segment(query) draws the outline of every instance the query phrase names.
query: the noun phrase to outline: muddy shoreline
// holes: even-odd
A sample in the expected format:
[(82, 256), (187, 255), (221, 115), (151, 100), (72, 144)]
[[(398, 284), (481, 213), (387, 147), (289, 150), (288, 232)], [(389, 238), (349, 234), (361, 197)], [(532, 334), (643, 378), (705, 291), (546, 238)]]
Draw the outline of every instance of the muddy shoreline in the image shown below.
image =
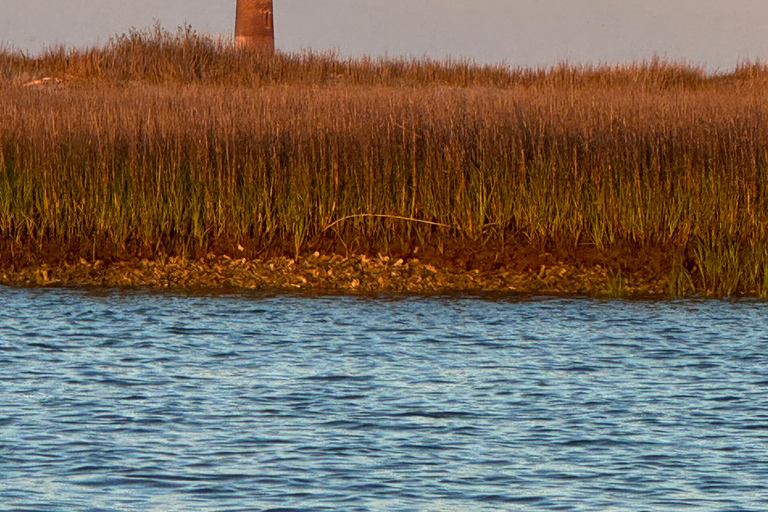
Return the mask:
[(580, 295), (602, 297), (668, 297), (667, 277), (646, 270), (627, 274), (617, 273), (602, 265), (580, 266), (558, 263), (525, 270), (502, 268), (491, 270), (462, 270), (425, 263), (416, 258), (403, 258), (328, 255), (317, 253), (296, 259), (284, 257), (261, 259), (232, 258), (228, 256), (210, 255), (203, 258), (161, 257), (154, 260), (104, 261), (89, 262), (85, 260), (53, 266), (46, 264), (31, 264), (22, 268), (0, 270), (0, 284), (14, 286), (54, 287), (79, 286), (130, 287), (165, 289), (206, 289), (255, 290), (273, 292), (363, 293), (390, 292), (425, 294), (461, 292), (504, 292), (531, 295)]

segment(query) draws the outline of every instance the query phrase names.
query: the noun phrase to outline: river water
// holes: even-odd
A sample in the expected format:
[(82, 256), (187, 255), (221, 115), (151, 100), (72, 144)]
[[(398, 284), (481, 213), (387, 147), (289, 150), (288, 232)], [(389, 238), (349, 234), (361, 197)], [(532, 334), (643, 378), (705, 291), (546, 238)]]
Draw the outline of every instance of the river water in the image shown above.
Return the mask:
[(759, 511), (768, 509), (768, 305), (757, 302), (694, 301), (643, 302), (566, 299), (519, 300), (495, 297), (338, 297), (162, 294), (124, 291), (0, 289), (0, 509), (17, 511), (484, 511), (489, 510), (657, 511)]

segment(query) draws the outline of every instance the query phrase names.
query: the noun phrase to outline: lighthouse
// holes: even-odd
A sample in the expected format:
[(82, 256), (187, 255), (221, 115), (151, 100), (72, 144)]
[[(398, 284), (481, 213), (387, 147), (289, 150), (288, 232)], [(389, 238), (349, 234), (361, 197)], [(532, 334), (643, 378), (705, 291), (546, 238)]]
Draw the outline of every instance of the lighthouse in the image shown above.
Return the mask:
[(235, 31), (235, 42), (238, 47), (246, 47), (256, 49), (268, 53), (273, 53), (275, 49), (273, 14), (273, 0), (237, 0)]

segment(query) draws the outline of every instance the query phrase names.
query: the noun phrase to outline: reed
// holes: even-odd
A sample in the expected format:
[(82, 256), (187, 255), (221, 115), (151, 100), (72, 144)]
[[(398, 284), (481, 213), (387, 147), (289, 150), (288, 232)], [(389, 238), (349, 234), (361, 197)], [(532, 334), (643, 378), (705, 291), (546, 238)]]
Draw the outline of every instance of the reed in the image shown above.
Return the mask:
[[(195, 254), (240, 246), (249, 254), (298, 253), (320, 247), (374, 252), (428, 250), (450, 254), (468, 252), (494, 262), (509, 262), (523, 245), (580, 260), (582, 253), (597, 254), (616, 267), (615, 294), (622, 293), (625, 273), (647, 265), (670, 275), (670, 293), (768, 294), (768, 97), (765, 86), (768, 70), (759, 64), (746, 65), (727, 75), (709, 75), (694, 67), (657, 61), (614, 67), (561, 66), (540, 71), (427, 60), (346, 59), (309, 53), (265, 56), (197, 35), (188, 28), (172, 35), (157, 29), (120, 36), (104, 47), (79, 50), (53, 49), (36, 58), (0, 49), (0, 237), (7, 253), (40, 257), (53, 246), (74, 257), (171, 253)], [(60, 78), (63, 86), (26, 88), (23, 83), (46, 76)], [(610, 258), (622, 246), (634, 254), (632, 262)]]
[(235, 46), (226, 40), (200, 36), (189, 25), (170, 33), (158, 25), (145, 30), (136, 30), (114, 37), (104, 47), (75, 48), (51, 47), (38, 56), (31, 56), (0, 45), (0, 81), (22, 82), (27, 79), (54, 76), (88, 82), (123, 84), (136, 81), (148, 84), (198, 84), (254, 87), (272, 84), (317, 85), (419, 86), (500, 87), (528, 86), (535, 87), (633, 86), (646, 89), (693, 88), (714, 87), (729, 83), (765, 84), (768, 80), (768, 67), (760, 63), (743, 63), (732, 73), (713, 76), (694, 66), (658, 59), (619, 65), (572, 65), (565, 63), (549, 68), (522, 68), (501, 64), (479, 65), (469, 60), (436, 60), (425, 58), (341, 58), (334, 52), (277, 53), (267, 56)]

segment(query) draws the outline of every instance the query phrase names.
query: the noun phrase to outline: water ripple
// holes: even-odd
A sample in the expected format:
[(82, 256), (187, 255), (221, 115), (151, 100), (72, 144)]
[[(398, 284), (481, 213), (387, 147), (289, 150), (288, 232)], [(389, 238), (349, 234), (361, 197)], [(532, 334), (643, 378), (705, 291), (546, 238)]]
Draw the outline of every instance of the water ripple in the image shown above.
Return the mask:
[(611, 302), (553, 299), (524, 301), (474, 298), (207, 296), (114, 292), (1, 289), (0, 300), (0, 501), (7, 510), (203, 510), (347, 511), (542, 510), (764, 510), (768, 492), (768, 349), (768, 311), (759, 302)]

